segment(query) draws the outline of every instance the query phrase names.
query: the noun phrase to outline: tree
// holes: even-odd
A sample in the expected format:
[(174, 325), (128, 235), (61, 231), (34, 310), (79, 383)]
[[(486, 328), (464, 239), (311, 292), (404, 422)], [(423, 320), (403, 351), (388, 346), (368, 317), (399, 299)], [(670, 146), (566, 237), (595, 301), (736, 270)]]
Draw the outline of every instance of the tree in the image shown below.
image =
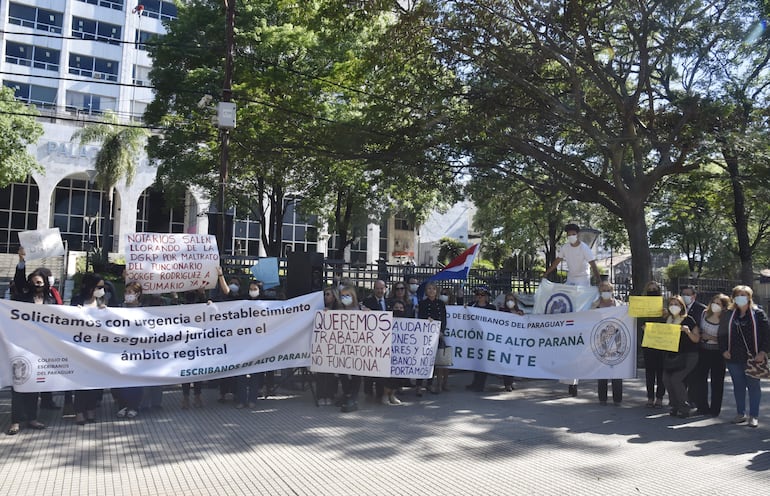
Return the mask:
[(136, 173), (137, 159), (144, 149), (149, 132), (144, 128), (127, 124), (121, 124), (114, 113), (107, 112), (104, 116), (104, 122), (100, 123), (90, 124), (72, 134), (72, 140), (77, 141), (82, 145), (93, 143), (100, 145), (94, 160), (95, 176), (95, 182), (98, 187), (107, 193), (107, 209), (101, 214), (105, 217), (103, 231), (102, 254), (103, 262), (107, 262), (110, 249), (108, 245), (111, 234), (111, 221), (112, 217), (114, 188), (122, 179), (130, 186)]
[(14, 90), (3, 85), (0, 90), (0, 188), (5, 187), (14, 182), (24, 181), (27, 176), (33, 171), (42, 172), (42, 169), (33, 156), (27, 152), (27, 146), (36, 143), (43, 133), (43, 127), (35, 121), (35, 116), (39, 114), (34, 108), (16, 100), (14, 96)]
[(494, 168), (512, 181), (522, 181), (533, 186), (552, 184), (554, 193), (601, 206), (624, 223), (633, 257), (633, 282), (638, 291), (652, 275), (646, 216), (648, 200), (666, 177), (698, 169), (707, 153), (704, 147), (704, 107), (692, 83), (707, 74), (707, 63), (725, 54), (711, 52), (717, 41), (734, 40), (746, 13), (744, 1), (615, 2), (605, 3), (573, 1), (562, 4), (502, 0), (435, 2), (437, 15), (434, 27), (438, 54), (453, 68), (467, 86), (468, 117), (455, 133), (472, 168)]

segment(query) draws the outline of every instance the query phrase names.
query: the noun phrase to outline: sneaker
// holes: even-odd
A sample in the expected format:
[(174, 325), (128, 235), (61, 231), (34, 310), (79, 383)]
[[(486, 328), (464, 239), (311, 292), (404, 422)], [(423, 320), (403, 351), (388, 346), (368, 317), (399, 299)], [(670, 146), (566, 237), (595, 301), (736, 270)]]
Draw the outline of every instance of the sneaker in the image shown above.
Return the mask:
[(758, 419), (755, 417), (749, 417), (748, 420), (748, 426), (754, 428), (758, 427)]
[(386, 405), (390, 405), (390, 403), (391, 403), (388, 395), (383, 395), (381, 398), (381, 404)]
[(514, 385), (506, 385), (504, 389), (506, 392), (510, 392), (514, 391), (515, 388)]
[(122, 418), (126, 417), (128, 411), (128, 407), (124, 407), (117, 412), (117, 416), (118, 418)]
[(131, 409), (127, 411), (126, 416), (128, 418), (133, 418), (137, 417), (138, 413), (136, 410)]
[(349, 399), (342, 405), (341, 410), (344, 414), (345, 413), (353, 412), (358, 410), (358, 406), (356, 401), (351, 399)]
[(741, 424), (747, 421), (747, 416), (746, 418), (745, 414), (737, 414), (732, 421), (733, 424)]
[(390, 394), (388, 398), (390, 404), (393, 405), (400, 405), (403, 403), (394, 395), (396, 394)]

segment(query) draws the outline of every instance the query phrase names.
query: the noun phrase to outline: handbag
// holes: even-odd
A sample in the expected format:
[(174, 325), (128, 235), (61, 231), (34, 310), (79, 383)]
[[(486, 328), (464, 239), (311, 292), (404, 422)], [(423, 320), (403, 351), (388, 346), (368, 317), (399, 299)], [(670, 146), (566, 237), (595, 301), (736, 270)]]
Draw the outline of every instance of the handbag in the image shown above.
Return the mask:
[(685, 353), (671, 352), (667, 352), (664, 356), (663, 362), (663, 366), (664, 370), (670, 371), (674, 371), (683, 369), (686, 367), (687, 357)]
[(438, 348), (437, 351), (434, 363), (434, 366), (438, 366), (447, 367), (452, 366), (453, 362), (452, 363), (453, 348), (448, 346), (443, 348)]
[(765, 379), (770, 378), (770, 366), (767, 360), (761, 361), (756, 360), (750, 352), (747, 342), (741, 328), (740, 323), (738, 323), (739, 331), (745, 345), (748, 357), (746, 364), (745, 374), (749, 377), (757, 379)]

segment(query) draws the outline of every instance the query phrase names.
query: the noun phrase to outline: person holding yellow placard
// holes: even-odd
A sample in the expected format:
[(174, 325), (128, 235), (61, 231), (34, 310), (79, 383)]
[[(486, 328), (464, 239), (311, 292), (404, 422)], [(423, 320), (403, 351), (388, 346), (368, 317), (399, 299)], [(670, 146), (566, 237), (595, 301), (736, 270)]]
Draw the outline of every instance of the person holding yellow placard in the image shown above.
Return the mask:
[[(663, 383), (663, 359), (665, 352), (654, 348), (642, 347), (644, 361), (646, 385), (647, 397), (647, 408), (662, 408), (666, 389)], [(658, 311), (657, 318), (645, 318), (644, 320), (650, 322), (659, 322), (663, 319), (662, 296), (660, 285), (655, 281), (649, 281), (644, 288), (643, 295), (653, 297), (658, 297)], [(640, 328), (644, 331), (644, 323)]]
[(671, 408), (670, 415), (682, 418), (688, 418), (691, 414), (691, 410), (687, 403), (687, 394), (686, 377), (694, 370), (698, 360), (698, 344), (700, 337), (696, 321), (688, 315), (686, 305), (681, 296), (676, 295), (669, 298), (666, 308), (667, 314), (666, 324), (680, 325), (680, 331), (679, 348), (677, 352), (667, 352), (664, 361), (663, 382), (668, 391)]

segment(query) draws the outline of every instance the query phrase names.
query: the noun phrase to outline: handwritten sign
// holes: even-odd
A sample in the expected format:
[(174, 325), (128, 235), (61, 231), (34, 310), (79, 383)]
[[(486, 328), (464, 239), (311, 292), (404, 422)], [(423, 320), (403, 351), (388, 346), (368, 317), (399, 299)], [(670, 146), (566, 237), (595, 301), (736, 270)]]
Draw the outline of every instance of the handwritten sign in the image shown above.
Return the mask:
[(331, 310), (315, 312), (311, 342), (311, 371), (316, 372), (337, 373), (375, 377), (391, 377), (392, 313), (379, 311), (360, 311)]
[(628, 312), (631, 317), (661, 317), (663, 313), (663, 299), (659, 296), (629, 296), (629, 308)]
[(219, 256), (215, 238), (211, 235), (167, 233), (134, 233), (125, 235), (126, 281), (133, 281), (141, 283), (144, 293), (150, 294), (154, 293), (179, 292), (201, 288), (211, 288), (216, 285)]
[(25, 260), (33, 260), (51, 257), (62, 256), (65, 252), (59, 228), (54, 228), (20, 232), (18, 233), (19, 241), (26, 253)]
[(402, 318), (394, 318), (392, 329), (391, 367), (390, 377), (401, 377), (417, 379), (430, 379), (433, 375), (433, 369), (441, 324), (440, 321)]
[(681, 330), (681, 325), (677, 324), (669, 324), (649, 322), (645, 324), (642, 346), (643, 347), (668, 351), (678, 352)]

